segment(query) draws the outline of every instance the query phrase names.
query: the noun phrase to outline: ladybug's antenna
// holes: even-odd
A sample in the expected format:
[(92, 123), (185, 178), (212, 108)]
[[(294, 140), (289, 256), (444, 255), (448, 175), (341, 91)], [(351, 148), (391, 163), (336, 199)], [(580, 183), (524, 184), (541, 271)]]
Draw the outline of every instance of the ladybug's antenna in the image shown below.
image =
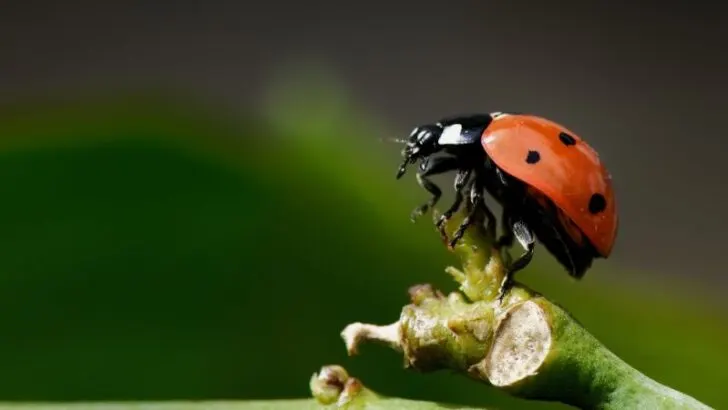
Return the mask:
[(383, 142), (397, 143), (402, 144), (406, 144), (408, 141), (404, 139), (398, 138), (380, 138), (380, 141)]

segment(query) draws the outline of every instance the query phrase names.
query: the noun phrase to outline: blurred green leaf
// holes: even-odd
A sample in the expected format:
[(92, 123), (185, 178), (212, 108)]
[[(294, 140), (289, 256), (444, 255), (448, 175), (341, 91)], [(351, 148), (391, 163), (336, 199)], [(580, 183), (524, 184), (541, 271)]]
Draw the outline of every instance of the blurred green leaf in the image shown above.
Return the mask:
[[(408, 222), (409, 211), (426, 198), (413, 181), (394, 181), (398, 146), (389, 157), (378, 139), (386, 128), (340, 109), (326, 127), (307, 126), (299, 116), (298, 127), (280, 127), (257, 118), (216, 118), (209, 109), (142, 97), (74, 106), (16, 109), (0, 121), (0, 227), (0, 328), (5, 336), (0, 340), (0, 398), (7, 400), (67, 400), (261, 398), (307, 397), (307, 378), (324, 363), (343, 363), (384, 395), (504, 408), (522, 408), (523, 403), (463, 378), (447, 374), (418, 375), (401, 369), (401, 358), (385, 349), (372, 348), (363, 358), (348, 358), (337, 333), (352, 319), (386, 323), (397, 318), (410, 284), (428, 282), (445, 289), (455, 289), (442, 270), (453, 261), (425, 217), (417, 226)], [(581, 283), (572, 284), (542, 252), (537, 258), (539, 277), (526, 272), (518, 278), (560, 302), (608, 347), (642, 372), (717, 408), (728, 407), (728, 399), (721, 393), (722, 381), (728, 379), (725, 321), (716, 311), (674, 291), (652, 297), (632, 282), (622, 281), (610, 265), (602, 264)], [(529, 408), (563, 408), (555, 404), (529, 404)]]

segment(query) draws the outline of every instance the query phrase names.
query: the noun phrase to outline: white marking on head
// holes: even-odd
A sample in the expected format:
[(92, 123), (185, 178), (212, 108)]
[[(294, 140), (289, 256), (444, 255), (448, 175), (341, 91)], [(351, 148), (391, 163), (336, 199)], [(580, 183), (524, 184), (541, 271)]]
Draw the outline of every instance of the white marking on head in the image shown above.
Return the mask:
[(421, 130), (417, 135), (417, 141), (421, 143), (429, 134), (430, 133), (426, 130)]
[(455, 144), (459, 142), (461, 136), (462, 126), (461, 124), (454, 124), (444, 128), (443, 132), (442, 132), (438, 141), (438, 144), (442, 145)]

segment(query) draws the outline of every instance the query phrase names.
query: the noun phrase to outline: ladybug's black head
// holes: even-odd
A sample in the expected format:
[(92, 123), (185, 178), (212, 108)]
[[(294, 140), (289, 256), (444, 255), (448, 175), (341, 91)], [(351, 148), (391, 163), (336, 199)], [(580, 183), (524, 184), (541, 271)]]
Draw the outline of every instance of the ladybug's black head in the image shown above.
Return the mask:
[(402, 177), (406, 171), (407, 166), (414, 163), (418, 160), (429, 156), (438, 151), (439, 147), (438, 140), (443, 130), (441, 126), (434, 125), (426, 125), (415, 127), (406, 141), (402, 141), (406, 144), (401, 155), (405, 158), (400, 166), (397, 175), (398, 179)]

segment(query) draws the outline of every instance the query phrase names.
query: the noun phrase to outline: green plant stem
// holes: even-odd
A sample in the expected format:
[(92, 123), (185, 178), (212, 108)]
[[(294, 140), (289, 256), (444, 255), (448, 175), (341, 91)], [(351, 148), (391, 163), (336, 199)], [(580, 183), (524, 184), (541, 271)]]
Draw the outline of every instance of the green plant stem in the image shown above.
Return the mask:
[[(502, 303), (497, 297), (510, 256), (494, 247), (495, 231), (483, 228), (482, 215), (476, 214), (477, 223), (471, 226), (452, 251), (460, 258), (463, 271), (449, 266), (446, 270), (460, 285), (460, 291), (445, 295), (428, 284), (413, 286), (410, 290), (411, 304), (404, 307), (398, 321), (386, 326), (353, 323), (342, 332), (349, 354), (355, 354), (360, 343), (368, 340), (383, 343), (403, 353), (406, 367), (423, 372), (453, 370), (521, 398), (535, 400), (556, 401), (585, 409), (710, 409), (698, 401), (645, 376), (612, 353), (557, 304), (519, 283), (507, 288)], [(445, 240), (451, 236), (464, 217), (463, 213), (453, 216), (445, 228)]]
[(309, 385), (313, 396), (320, 405), (330, 409), (360, 410), (369, 409), (413, 409), (428, 410), (443, 409), (476, 410), (474, 409), (430, 402), (401, 399), (381, 396), (363, 385), (359, 379), (349, 376), (348, 372), (342, 367), (337, 365), (324, 366), (323, 368), (312, 376)]
[(235, 401), (171, 401), (149, 402), (93, 402), (71, 403), (16, 403), (0, 404), (0, 410), (279, 410), (292, 410), (321, 409), (320, 405), (313, 399), (295, 399), (291, 400)]
[[(190, 401), (152, 402), (147, 403), (143, 402), (81, 403), (29, 403), (0, 405), (0, 410), (320, 410), (328, 408), (334, 409), (338, 407), (331, 407), (323, 406), (314, 399), (292, 399), (288, 400), (233, 401), (204, 401), (194, 402)], [(476, 410), (463, 407), (442, 406), (435, 403), (392, 398), (381, 398), (383, 399), (365, 405), (361, 407), (346, 407), (346, 409), (387, 410)]]
[(342, 366), (330, 365), (324, 367), (310, 378), (309, 385), (313, 398), (307, 399), (242, 401), (180, 401), (158, 402), (70, 403), (14, 403), (0, 404), (0, 410), (123, 410), (127, 409), (134, 410), (319, 410), (324, 409), (363, 410), (476, 410), (476, 409), (446, 405), (430, 402), (384, 397), (365, 387), (359, 379), (350, 376)]

